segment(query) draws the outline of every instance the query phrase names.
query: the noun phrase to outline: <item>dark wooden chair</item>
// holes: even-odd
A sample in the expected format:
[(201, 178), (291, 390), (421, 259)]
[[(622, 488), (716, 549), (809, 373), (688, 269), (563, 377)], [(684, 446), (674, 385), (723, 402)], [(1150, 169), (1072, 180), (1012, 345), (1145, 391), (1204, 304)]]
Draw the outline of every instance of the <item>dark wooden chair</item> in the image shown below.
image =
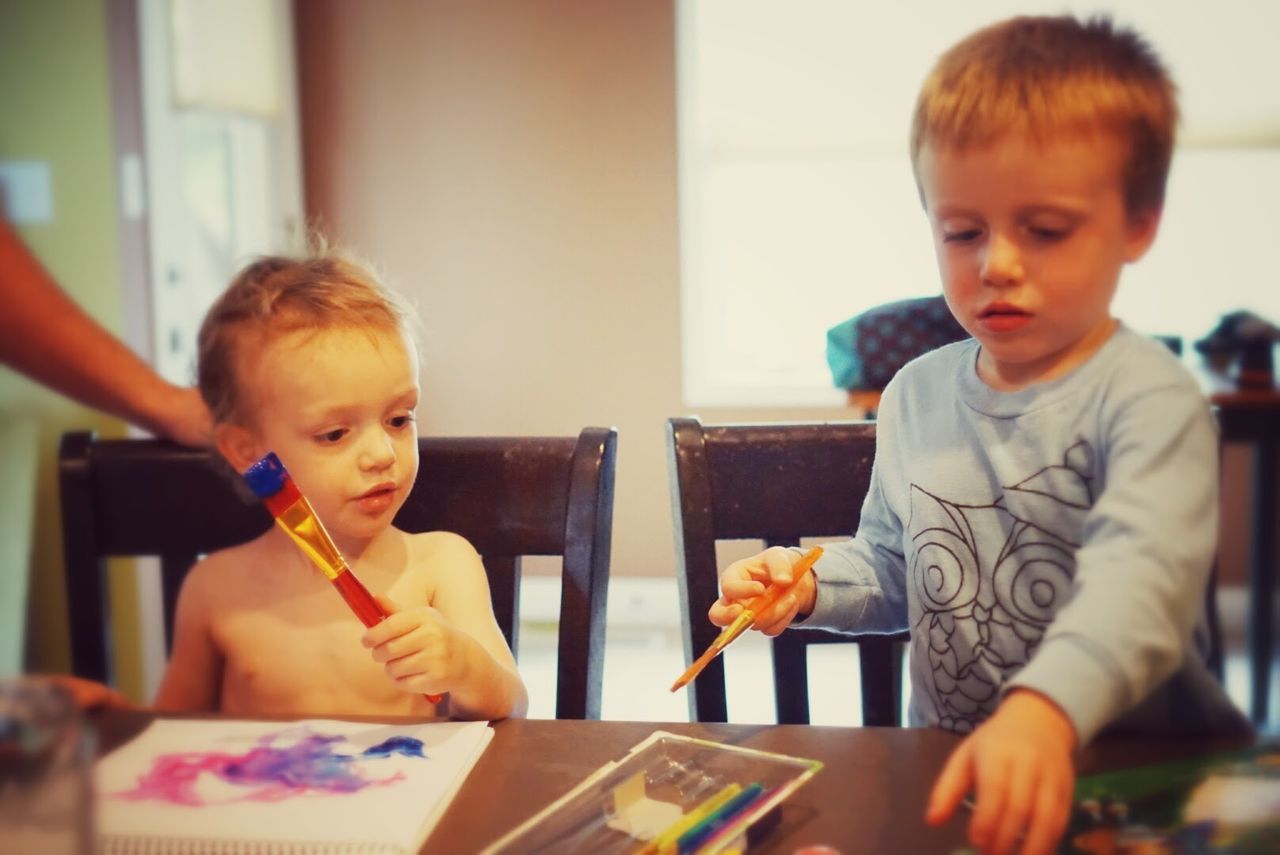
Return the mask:
[[(707, 620), (706, 611), (719, 594), (715, 543), (720, 540), (761, 540), (768, 545), (796, 546), (802, 537), (847, 537), (857, 530), (863, 500), (869, 485), (875, 445), (875, 423), (867, 422), (703, 426), (697, 418), (673, 418), (668, 421), (668, 448), (686, 662), (690, 662), (711, 644), (719, 630)], [(860, 635), (798, 629), (785, 631), (771, 642), (778, 723), (809, 723), (807, 646), (820, 643), (857, 643), (859, 648), (863, 725), (895, 726), (900, 723), (903, 643), (907, 635)], [(727, 721), (727, 711), (723, 658), (716, 658), (689, 687), (691, 716), (698, 721)]]
[[(600, 718), (616, 448), (616, 430), (586, 427), (576, 438), (421, 438), (419, 479), (395, 522), (405, 531), (449, 530), (468, 538), (485, 559), (496, 618), (514, 653), (518, 653), (520, 558), (525, 555), (557, 555), (563, 558), (558, 648), (556, 717), (561, 718)], [(96, 440), (90, 433), (68, 433), (62, 438), (59, 463), (65, 563), (73, 668), (76, 675), (106, 682), (111, 674), (109, 613), (104, 558), (122, 556), (159, 556), (166, 642), (171, 643), (177, 595), (184, 576), (199, 556), (256, 537), (273, 523), (263, 507), (239, 492), (212, 452), (190, 449), (159, 440)]]

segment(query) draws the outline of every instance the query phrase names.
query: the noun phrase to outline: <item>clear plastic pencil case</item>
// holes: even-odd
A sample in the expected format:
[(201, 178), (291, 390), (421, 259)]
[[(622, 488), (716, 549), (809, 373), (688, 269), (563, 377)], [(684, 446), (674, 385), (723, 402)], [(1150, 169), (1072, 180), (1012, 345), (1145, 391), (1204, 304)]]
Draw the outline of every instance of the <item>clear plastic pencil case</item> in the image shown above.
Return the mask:
[(784, 799), (823, 768), (820, 762), (658, 731), (631, 749), (621, 760), (605, 764), (565, 795), (485, 849), (485, 855), (547, 853), (627, 853), (631, 855), (659, 855), (695, 853), (701, 855), (745, 849), (748, 831), (760, 831)]

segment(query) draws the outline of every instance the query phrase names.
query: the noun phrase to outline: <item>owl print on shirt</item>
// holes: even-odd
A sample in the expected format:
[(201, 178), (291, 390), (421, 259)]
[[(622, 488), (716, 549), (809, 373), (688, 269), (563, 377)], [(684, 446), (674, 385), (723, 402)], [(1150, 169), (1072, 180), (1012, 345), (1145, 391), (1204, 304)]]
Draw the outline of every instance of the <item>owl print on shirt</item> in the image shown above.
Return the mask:
[(1071, 595), (1075, 565), (1074, 555), (1082, 538), (1084, 520), (1095, 499), (1093, 448), (1082, 439), (1066, 450), (1060, 463), (1050, 464), (1002, 490), (988, 505), (963, 504), (938, 496), (913, 483), (907, 538), (908, 580), (920, 610), (911, 628), (915, 667), (932, 669), (932, 679), (926, 687), (942, 728), (966, 734), (997, 708), (1000, 687), (1030, 660), (1054, 615)]

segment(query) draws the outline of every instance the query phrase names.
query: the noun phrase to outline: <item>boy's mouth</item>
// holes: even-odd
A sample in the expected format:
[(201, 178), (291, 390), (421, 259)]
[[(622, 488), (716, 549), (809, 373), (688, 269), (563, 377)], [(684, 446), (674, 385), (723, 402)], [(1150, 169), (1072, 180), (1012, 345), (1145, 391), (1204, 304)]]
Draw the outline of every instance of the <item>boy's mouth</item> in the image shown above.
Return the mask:
[(1014, 305), (1006, 303), (991, 303), (978, 314), (978, 320), (985, 330), (992, 332), (1008, 332), (1016, 330), (1028, 323), (1033, 318), (1031, 313)]

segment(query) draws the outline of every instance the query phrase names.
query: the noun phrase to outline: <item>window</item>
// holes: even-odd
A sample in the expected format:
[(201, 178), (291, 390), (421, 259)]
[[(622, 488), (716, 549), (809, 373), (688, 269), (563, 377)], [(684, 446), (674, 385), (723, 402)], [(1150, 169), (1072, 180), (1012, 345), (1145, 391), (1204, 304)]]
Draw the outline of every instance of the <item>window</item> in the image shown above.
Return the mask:
[[(867, 4), (833, 0), (690, 0), (677, 4), (684, 395), (689, 406), (839, 404), (845, 396), (833, 388), (825, 359), (825, 331), (852, 315), (883, 302), (940, 292), (927, 223), (920, 208), (906, 150), (911, 111), (921, 81), (941, 51), (980, 26), (1015, 14), (1062, 13), (1063, 3), (980, 0), (970, 4)], [(1280, 7), (1268, 0), (1225, 0), (1215, 3), (1115, 0), (1109, 5), (1117, 23), (1134, 26), (1151, 40), (1178, 82), (1183, 119), (1160, 237), (1146, 259), (1126, 271), (1114, 310), (1140, 331), (1198, 338), (1226, 311), (1246, 307), (1280, 321), (1280, 301), (1270, 246), (1280, 227), (1280, 86), (1280, 54), (1273, 43), (1280, 26)], [(1071, 3), (1064, 9), (1086, 17), (1097, 8)]]

